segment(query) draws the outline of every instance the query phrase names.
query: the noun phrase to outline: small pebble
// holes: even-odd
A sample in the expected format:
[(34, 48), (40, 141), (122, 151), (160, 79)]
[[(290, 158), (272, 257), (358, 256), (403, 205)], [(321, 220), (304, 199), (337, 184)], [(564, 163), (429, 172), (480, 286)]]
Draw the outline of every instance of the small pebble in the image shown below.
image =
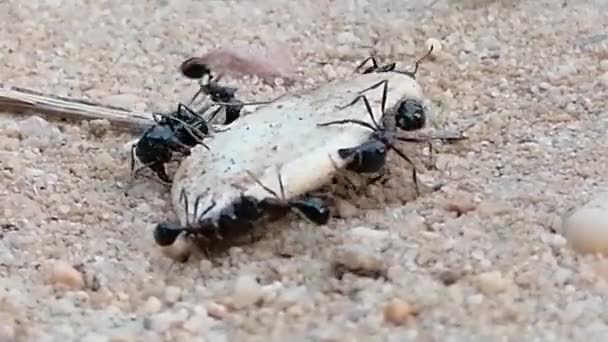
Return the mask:
[(379, 255), (367, 251), (362, 247), (353, 247), (349, 248), (341, 248), (334, 252), (332, 259), (332, 268), (336, 277), (341, 278), (345, 273), (349, 272), (361, 276), (374, 278), (385, 277), (387, 272), (387, 267), (386, 265)]
[(463, 215), (476, 209), (477, 206), (473, 198), (470, 194), (462, 193), (458, 193), (453, 195), (445, 202), (444, 207), (447, 211), (455, 213), (457, 217)]
[(400, 299), (393, 299), (385, 306), (384, 311), (384, 317), (385, 321), (397, 325), (402, 325), (407, 323), (411, 321), (418, 313), (414, 307), (408, 303)]
[(182, 291), (179, 287), (173, 286), (168, 286), (165, 290), (164, 297), (165, 295), (165, 301), (169, 303), (175, 303), (180, 299)]
[(593, 254), (598, 253), (608, 255), (608, 193), (604, 193), (598, 195), (592, 200), (581, 208), (577, 209), (568, 217), (563, 222), (563, 232), (570, 246), (576, 251), (585, 254), (589, 253)]
[(234, 285), (233, 298), (232, 296), (234, 308), (243, 308), (254, 304), (261, 298), (263, 294), (262, 287), (258, 283), (255, 277), (250, 275), (242, 275), (237, 278)]
[(79, 290), (85, 288), (85, 282), (82, 274), (71, 265), (64, 261), (59, 260), (54, 262), (51, 273), (50, 280), (53, 284), (73, 290)]
[(223, 305), (213, 302), (209, 302), (206, 306), (207, 311), (209, 316), (218, 319), (224, 319), (227, 315), (228, 311), (226, 307)]
[(143, 312), (146, 314), (153, 314), (157, 313), (161, 310), (162, 306), (162, 302), (156, 297), (152, 296), (147, 299), (142, 308)]
[(493, 294), (505, 291), (508, 288), (509, 284), (508, 280), (505, 279), (500, 272), (496, 271), (483, 273), (477, 276), (478, 285), (481, 291), (485, 294)]

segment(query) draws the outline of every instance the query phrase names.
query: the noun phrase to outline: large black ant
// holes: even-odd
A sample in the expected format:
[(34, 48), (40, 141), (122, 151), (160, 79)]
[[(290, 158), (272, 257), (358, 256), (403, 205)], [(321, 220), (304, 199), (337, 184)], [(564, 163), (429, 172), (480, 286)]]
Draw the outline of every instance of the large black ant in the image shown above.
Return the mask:
[(185, 210), (186, 220), (185, 226), (170, 222), (159, 223), (154, 230), (154, 238), (156, 243), (160, 246), (167, 246), (172, 245), (181, 233), (202, 238), (209, 241), (216, 241), (223, 240), (224, 237), (231, 237), (243, 234), (251, 230), (253, 222), (262, 216), (262, 213), (258, 207), (258, 200), (250, 196), (243, 195), (237, 200), (222, 210), (217, 221), (209, 218), (203, 220), (203, 216), (216, 206), (216, 202), (212, 201), (210, 205), (199, 214), (200, 201), (205, 194), (197, 196), (194, 203), (193, 219), (190, 221), (188, 196), (184, 187), (180, 194), (180, 201), (183, 205)]
[(253, 180), (274, 196), (259, 200), (251, 196), (242, 195), (230, 205), (221, 210), (217, 222), (210, 218), (204, 219), (202, 217), (216, 206), (216, 202), (212, 201), (210, 205), (199, 214), (200, 202), (205, 194), (201, 194), (195, 199), (194, 206), (193, 220), (190, 222), (188, 196), (184, 188), (180, 194), (180, 201), (185, 208), (186, 222), (185, 226), (169, 222), (161, 223), (157, 225), (154, 231), (155, 242), (160, 246), (168, 246), (173, 244), (181, 233), (202, 238), (210, 242), (241, 236), (252, 231), (253, 223), (265, 215), (275, 218), (283, 216), (292, 208), (298, 210), (308, 219), (319, 225), (325, 224), (329, 218), (330, 211), (321, 199), (313, 197), (297, 200), (284, 200), (284, 190), (281, 177), (279, 181), (283, 198), (279, 198), (276, 193), (262, 184), (252, 173), (248, 171)]
[[(156, 124), (149, 128), (137, 142), (131, 146), (131, 172), (136, 175), (141, 170), (147, 167), (154, 171), (162, 181), (169, 183), (172, 181), (166, 173), (165, 164), (171, 161), (173, 156), (173, 152), (177, 152), (183, 155), (188, 155), (191, 148), (199, 144), (209, 149), (202, 141), (205, 136), (210, 132), (206, 121), (197, 113), (186, 105), (179, 103), (175, 112), (171, 114), (154, 113), (153, 116)], [(134, 171), (135, 163), (135, 155), (144, 166)]]
[[(411, 142), (428, 142), (432, 139), (455, 140), (463, 139), (463, 137), (443, 137), (439, 136), (426, 139), (411, 137), (404, 137), (396, 136), (392, 130), (390, 131), (386, 128), (383, 121), (382, 125), (377, 122), (369, 101), (365, 95), (358, 95), (352, 102), (344, 106), (339, 106), (338, 109), (343, 109), (353, 105), (362, 99), (373, 124), (368, 123), (357, 119), (350, 119), (340, 120), (317, 124), (319, 126), (325, 126), (350, 123), (359, 125), (370, 129), (373, 133), (367, 141), (358, 146), (349, 148), (343, 148), (338, 150), (338, 155), (342, 158), (348, 161), (345, 168), (360, 173), (375, 173), (381, 170), (386, 162), (386, 154), (388, 149), (395, 151), (399, 156), (412, 165), (412, 175), (417, 195), (420, 194), (418, 186), (416, 165), (408, 157), (393, 144), (395, 140)], [(415, 121), (418, 119), (410, 119), (421, 114), (424, 118), (424, 111), (417, 101), (413, 99), (405, 99), (398, 104), (394, 113), (398, 123), (400, 118), (410, 118), (409, 121)], [(359, 94), (383, 86), (383, 92), (381, 104), (382, 118), (385, 117), (388, 86), (388, 80), (383, 80), (359, 92)], [(417, 125), (411, 126), (401, 127), (408, 131), (416, 129)]]
[(225, 111), (224, 125), (228, 125), (238, 119), (240, 116), (242, 108), (246, 105), (258, 105), (271, 103), (272, 101), (251, 102), (245, 103), (235, 97), (239, 88), (221, 85), (219, 82), (223, 76), (221, 75), (214, 77), (210, 67), (205, 64), (199, 57), (191, 57), (184, 61), (180, 66), (180, 70), (185, 77), (199, 80), (199, 91), (194, 95), (190, 101), (192, 103), (202, 94), (209, 96), (214, 103), (221, 106), (216, 111), (212, 113), (208, 121), (211, 122), (223, 107)]
[(414, 79), (415, 79), (415, 75), (419, 68), (420, 63), (430, 56), (433, 50), (433, 44), (429, 49), (426, 54), (416, 61), (415, 66), (413, 71), (404, 71), (396, 70), (396, 62), (393, 62), (380, 66), (374, 56), (370, 56), (363, 60), (355, 69), (355, 73), (361, 69), (368, 61), (372, 61), (372, 66), (365, 69), (360, 74), (378, 73), (385, 72), (395, 72), (407, 75)]

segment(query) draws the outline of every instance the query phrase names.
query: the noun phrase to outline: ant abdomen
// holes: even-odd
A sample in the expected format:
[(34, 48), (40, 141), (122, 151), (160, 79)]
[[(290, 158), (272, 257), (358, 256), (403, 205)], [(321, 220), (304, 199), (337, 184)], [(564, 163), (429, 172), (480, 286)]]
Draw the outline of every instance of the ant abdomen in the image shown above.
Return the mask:
[(166, 222), (164, 223), (159, 223), (156, 227), (154, 231), (154, 239), (157, 245), (165, 247), (171, 245), (175, 242), (179, 235), (182, 231), (178, 225)]

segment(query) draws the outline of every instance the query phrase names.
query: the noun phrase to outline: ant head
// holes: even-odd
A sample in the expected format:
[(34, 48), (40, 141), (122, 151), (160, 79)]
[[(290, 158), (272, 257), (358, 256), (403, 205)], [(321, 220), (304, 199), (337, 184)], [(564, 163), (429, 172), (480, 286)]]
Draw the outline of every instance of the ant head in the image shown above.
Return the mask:
[(211, 71), (209, 67), (204, 63), (200, 57), (192, 57), (187, 59), (181, 64), (180, 69), (183, 75), (189, 78), (194, 79), (198, 79), (202, 78), (206, 75), (211, 76)]
[(156, 243), (160, 246), (168, 246), (173, 244), (176, 240), (179, 235), (184, 229), (177, 224), (168, 222), (160, 223), (156, 226), (154, 232), (154, 239)]
[(403, 130), (408, 131), (412, 131), (417, 130), (423, 128), (426, 122), (426, 116), (424, 108), (420, 102), (420, 101), (413, 99), (406, 99), (400, 103), (397, 109), (395, 116), (395, 122), (396, 126)]

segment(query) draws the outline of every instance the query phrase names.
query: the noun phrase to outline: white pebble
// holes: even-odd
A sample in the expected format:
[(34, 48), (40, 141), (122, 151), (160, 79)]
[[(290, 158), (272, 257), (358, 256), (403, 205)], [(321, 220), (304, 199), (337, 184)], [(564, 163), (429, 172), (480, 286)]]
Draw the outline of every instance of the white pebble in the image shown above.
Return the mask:
[(165, 300), (169, 303), (173, 303), (177, 302), (180, 298), (181, 294), (181, 290), (179, 287), (173, 286), (168, 286), (165, 290), (164, 297), (165, 295)]
[(85, 282), (83, 277), (81, 273), (68, 263), (64, 261), (59, 260), (54, 263), (52, 267), (50, 278), (50, 282), (61, 287), (66, 287), (70, 289), (83, 289), (85, 286)]
[(486, 294), (493, 294), (498, 293), (504, 291), (508, 288), (509, 284), (508, 280), (504, 278), (501, 273), (497, 271), (483, 273), (477, 276), (478, 284), (481, 291)]
[(145, 303), (142, 308), (143, 312), (147, 314), (153, 314), (157, 313), (161, 310), (162, 306), (162, 304), (160, 300), (156, 297), (151, 295)]
[(608, 193), (604, 193), (597, 196), (591, 201), (582, 207), (576, 210), (568, 217), (563, 222), (563, 232), (568, 242), (573, 249), (581, 253), (595, 253), (608, 254)]
[(243, 308), (251, 305), (255, 303), (260, 299), (263, 294), (262, 287), (258, 283), (254, 276), (248, 275), (242, 275), (237, 278), (235, 282), (233, 296), (233, 303), (236, 308)]

